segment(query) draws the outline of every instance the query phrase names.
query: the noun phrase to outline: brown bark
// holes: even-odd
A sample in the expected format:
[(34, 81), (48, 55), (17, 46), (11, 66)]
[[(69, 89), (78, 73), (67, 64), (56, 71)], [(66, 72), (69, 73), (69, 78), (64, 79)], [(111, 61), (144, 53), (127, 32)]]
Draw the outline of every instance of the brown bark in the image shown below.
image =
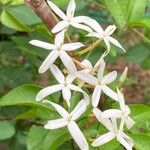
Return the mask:
[(27, 6), (30, 8), (40, 17), (43, 22), (47, 27), (50, 31), (51, 31), (54, 26), (58, 23), (58, 20), (50, 9), (48, 5), (45, 0), (24, 0)]

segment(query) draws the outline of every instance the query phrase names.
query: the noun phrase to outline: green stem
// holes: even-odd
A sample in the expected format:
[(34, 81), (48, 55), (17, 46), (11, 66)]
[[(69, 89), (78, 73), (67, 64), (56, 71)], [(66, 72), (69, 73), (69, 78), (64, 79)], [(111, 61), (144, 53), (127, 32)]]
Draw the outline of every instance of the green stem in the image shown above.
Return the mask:
[(99, 39), (96, 41), (90, 46), (85, 49), (80, 51), (75, 54), (75, 55), (80, 56), (81, 56), (89, 52), (90, 51), (92, 51), (102, 40)]

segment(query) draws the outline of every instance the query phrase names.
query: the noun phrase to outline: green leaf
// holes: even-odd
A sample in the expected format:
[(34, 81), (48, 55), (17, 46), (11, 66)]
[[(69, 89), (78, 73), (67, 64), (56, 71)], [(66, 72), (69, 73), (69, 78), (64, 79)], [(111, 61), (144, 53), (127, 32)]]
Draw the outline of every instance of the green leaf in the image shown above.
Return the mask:
[(144, 60), (141, 64), (141, 67), (148, 70), (149, 68), (150, 70), (150, 55), (148, 58)]
[(11, 3), (9, 4), (13, 5), (17, 5), (24, 4), (24, 0), (11, 0)]
[(10, 0), (0, 0), (0, 4), (1, 3), (4, 5), (10, 2)]
[(132, 138), (134, 142), (134, 146), (136, 149), (137, 150), (149, 150), (150, 148), (150, 136), (148, 136), (144, 134), (132, 134), (131, 137)]
[(20, 106), (21, 105), (30, 106), (34, 106), (41, 107), (47, 109), (51, 111), (54, 111), (54, 109), (53, 109), (45, 104), (44, 104), (41, 102), (37, 102), (35, 99), (37, 94), (41, 88), (37, 86), (33, 85), (25, 85), (18, 87), (11, 91), (10, 92), (0, 99), (0, 106), (9, 106), (16, 105)]
[(141, 0), (143, 1), (139, 0), (130, 0), (130, 8), (128, 22), (132, 22), (138, 20), (138, 19), (143, 17), (145, 12), (145, 9), (147, 5), (147, 0)]
[(9, 10), (5, 9), (4, 9), (1, 15), (1, 20), (2, 24), (10, 28), (12, 28), (19, 31), (31, 32), (33, 30), (31, 29), (27, 26), (22, 23), (21, 21), (17, 20), (17, 19), (14, 15), (9, 12)]
[(105, 0), (106, 5), (112, 14), (116, 21), (119, 26), (119, 27), (124, 28), (126, 26), (128, 19), (129, 6), (130, 2), (129, 0)]
[(11, 138), (15, 133), (15, 128), (12, 122), (8, 121), (0, 121), (0, 140), (3, 140)]
[(146, 17), (148, 18), (142, 18), (138, 20), (132, 22), (127, 25), (132, 28), (135, 27), (139, 27), (150, 28), (150, 18)]
[(126, 54), (126, 56), (125, 57), (128, 62), (137, 63), (141, 63), (143, 61), (149, 56), (150, 52), (148, 47), (147, 47), (143, 44), (137, 44), (139, 45), (135, 45), (132, 49), (131, 47)]
[[(47, 134), (47, 130), (46, 130), (42, 127), (32, 126), (28, 135), (27, 140), (27, 149), (30, 150), (43, 150), (42, 148), (44, 139)], [(45, 148), (44, 150), (46, 150)]]
[(55, 130), (47, 130), (42, 127), (32, 126), (28, 135), (27, 144), (28, 150), (57, 150), (59, 146), (66, 142), (68, 140), (69, 140), (70, 135), (69, 135), (68, 131), (64, 128)]

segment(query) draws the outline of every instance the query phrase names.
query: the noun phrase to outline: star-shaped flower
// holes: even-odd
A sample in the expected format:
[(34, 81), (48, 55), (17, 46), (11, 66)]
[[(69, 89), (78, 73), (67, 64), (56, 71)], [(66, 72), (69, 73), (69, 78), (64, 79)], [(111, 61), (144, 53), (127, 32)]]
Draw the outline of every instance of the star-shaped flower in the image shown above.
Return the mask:
[(112, 117), (116, 118), (120, 118), (124, 120), (126, 125), (128, 129), (132, 128), (135, 123), (132, 119), (133, 118), (129, 117), (130, 112), (130, 108), (126, 105), (125, 104), (124, 96), (123, 95), (119, 90), (117, 87), (118, 96), (118, 100), (120, 105), (120, 110), (118, 109), (109, 109), (103, 112), (103, 113), (102, 117), (105, 118), (112, 118)]
[(38, 47), (40, 47), (48, 50), (51, 51), (49, 55), (47, 57), (42, 64), (39, 69), (39, 73), (43, 73), (49, 69), (50, 67), (58, 57), (59, 57), (65, 66), (69, 71), (71, 73), (73, 73), (77, 71), (76, 67), (71, 58), (67, 53), (68, 52), (73, 51), (84, 46), (83, 44), (79, 42), (73, 43), (64, 44), (64, 31), (60, 32), (60, 33), (56, 35), (55, 40), (55, 44), (51, 44), (37, 40), (33, 40), (29, 42), (29, 43)]
[(101, 64), (98, 70), (98, 76), (97, 78), (89, 74), (84, 72), (85, 71), (78, 71), (76, 74), (77, 77), (81, 80), (91, 85), (94, 85), (95, 86), (94, 91), (92, 97), (92, 103), (93, 107), (97, 107), (100, 99), (101, 95), (102, 92), (106, 94), (106, 95), (115, 100), (118, 101), (117, 93), (116, 93), (107, 86), (109, 84), (114, 81), (117, 77), (117, 73), (118, 72), (114, 71), (104, 76), (105, 65), (106, 65), (104, 61), (105, 60), (101, 60)]
[(101, 26), (100, 26), (98, 22), (94, 21), (96, 22), (92, 23), (89, 24), (94, 31), (95, 29), (95, 32), (90, 32), (87, 36), (95, 37), (101, 40), (105, 40), (104, 41), (107, 47), (108, 52), (109, 52), (111, 47), (110, 44), (111, 43), (116, 46), (123, 50), (125, 52), (126, 52), (125, 50), (117, 40), (110, 36), (114, 33), (115, 29), (116, 31), (116, 27), (115, 25), (111, 25), (106, 28), (106, 30), (103, 30)]
[(82, 29), (89, 32), (92, 32), (92, 29), (89, 27), (85, 25), (81, 24), (83, 22), (82, 18), (83, 16), (74, 17), (75, 9), (76, 9), (76, 5), (74, 0), (71, 0), (68, 6), (66, 14), (63, 14), (65, 13), (61, 11), (55, 4), (50, 1), (47, 1), (52, 10), (64, 21), (61, 21), (52, 29), (52, 33), (56, 33), (68, 28), (70, 25), (76, 28)]
[(54, 120), (52, 120), (48, 121), (48, 122), (44, 127), (47, 129), (52, 129), (50, 130), (66, 127), (66, 125), (72, 137), (80, 148), (82, 150), (89, 150), (89, 147), (87, 142), (83, 134), (79, 128), (75, 121), (86, 111), (87, 106), (85, 100), (81, 100), (78, 104), (70, 114), (62, 107), (59, 105), (49, 101), (45, 101), (43, 102), (51, 104), (62, 117), (62, 118)]
[(108, 142), (109, 142), (115, 138), (116, 138), (118, 142), (119, 142), (128, 150), (132, 150), (133, 144), (133, 142), (131, 138), (123, 132), (123, 128), (124, 124), (123, 120), (121, 121), (119, 129), (118, 130), (116, 119), (111, 119), (105, 118), (105, 120), (102, 116), (102, 112), (99, 109), (95, 108), (94, 107), (93, 112), (94, 114), (100, 123), (101, 122), (109, 131), (109, 132), (103, 135), (98, 137), (92, 144), (93, 147), (97, 147), (107, 143)]
[(37, 94), (36, 99), (38, 101), (39, 101), (52, 94), (59, 91), (62, 91), (62, 93), (64, 100), (68, 103), (66, 104), (70, 107), (71, 91), (71, 90), (81, 92), (83, 94), (84, 98), (87, 102), (88, 105), (89, 98), (87, 94), (79, 87), (71, 83), (74, 81), (75, 77), (74, 75), (70, 74), (65, 78), (65, 77), (60, 70), (56, 65), (52, 65), (50, 69), (54, 76), (57, 80), (59, 83), (55, 85), (50, 86), (43, 89)]

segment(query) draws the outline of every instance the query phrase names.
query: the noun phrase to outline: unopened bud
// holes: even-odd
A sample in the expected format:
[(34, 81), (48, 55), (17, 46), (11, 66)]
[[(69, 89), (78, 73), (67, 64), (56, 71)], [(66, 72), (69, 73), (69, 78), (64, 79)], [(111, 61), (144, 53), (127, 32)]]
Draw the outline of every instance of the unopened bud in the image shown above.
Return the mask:
[(127, 77), (128, 71), (128, 67), (126, 67), (120, 77), (119, 82), (121, 83), (125, 82), (125, 81)]

